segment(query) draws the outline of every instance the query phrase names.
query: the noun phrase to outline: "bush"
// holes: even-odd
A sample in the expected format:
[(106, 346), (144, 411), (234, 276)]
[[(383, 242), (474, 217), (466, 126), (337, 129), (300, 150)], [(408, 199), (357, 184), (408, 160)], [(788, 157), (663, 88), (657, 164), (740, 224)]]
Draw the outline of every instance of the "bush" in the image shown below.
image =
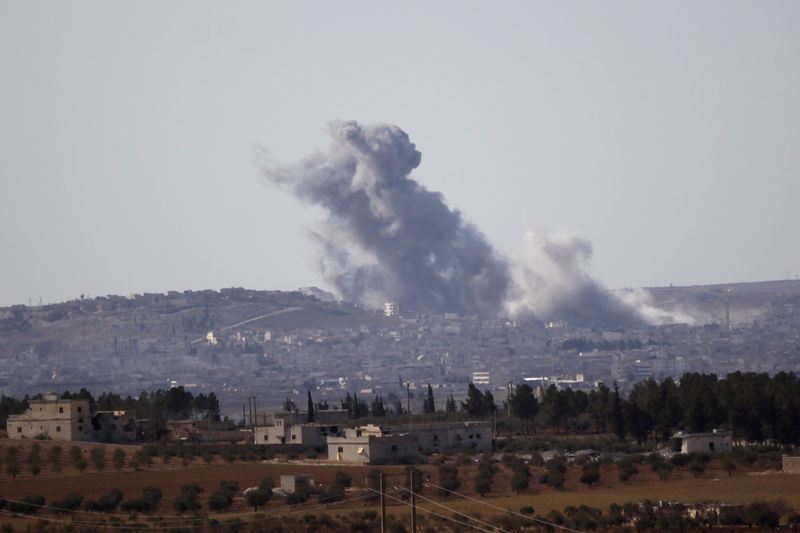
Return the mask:
[(343, 487), (350, 487), (352, 484), (352, 476), (351, 476), (345, 472), (341, 471), (337, 471), (335, 474), (334, 483), (342, 486)]
[(128, 500), (121, 505), (123, 511), (130, 512), (148, 512), (154, 510), (162, 497), (162, 491), (159, 489), (151, 486), (147, 486), (142, 491), (142, 496), (138, 498)]
[(61, 500), (53, 502), (52, 506), (59, 509), (59, 510), (70, 511), (77, 509), (79, 509), (84, 499), (82, 495), (75, 493), (69, 493)]
[(177, 512), (182, 513), (188, 511), (194, 511), (200, 509), (201, 507), (197, 500), (198, 495), (203, 492), (202, 488), (196, 485), (184, 485), (179, 496), (173, 501), (173, 509)]
[(108, 493), (103, 495), (96, 500), (87, 500), (84, 505), (85, 510), (92, 512), (110, 512), (116, 510), (123, 497), (123, 493), (114, 487)]
[(7, 510), (13, 513), (30, 514), (34, 514), (40, 510), (45, 504), (45, 498), (40, 495), (32, 495), (23, 497), (19, 502), (7, 502), (6, 506)]

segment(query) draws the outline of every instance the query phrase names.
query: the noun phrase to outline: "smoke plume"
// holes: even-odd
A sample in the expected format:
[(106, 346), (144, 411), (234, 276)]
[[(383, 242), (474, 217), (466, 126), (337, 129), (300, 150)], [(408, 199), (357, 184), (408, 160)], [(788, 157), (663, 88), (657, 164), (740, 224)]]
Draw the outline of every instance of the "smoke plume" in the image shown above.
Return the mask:
[(448, 208), (441, 193), (430, 191), (409, 176), (421, 162), (421, 155), (404, 131), (390, 124), (362, 125), (353, 121), (330, 123), (333, 145), (329, 152), (312, 155), (291, 166), (264, 168), (266, 180), (291, 191), (299, 199), (325, 208), (329, 215), (327, 222), (311, 235), (319, 243), (321, 272), (343, 299), (374, 307), (393, 300), (406, 310), (421, 313), (453, 313), (561, 320), (590, 325), (630, 324), (641, 320), (637, 313), (592, 281), (583, 269), (592, 249), (589, 243), (573, 236), (560, 236), (552, 240), (532, 236), (526, 257), (513, 266), (492, 247), (478, 229), (464, 220), (458, 210)]

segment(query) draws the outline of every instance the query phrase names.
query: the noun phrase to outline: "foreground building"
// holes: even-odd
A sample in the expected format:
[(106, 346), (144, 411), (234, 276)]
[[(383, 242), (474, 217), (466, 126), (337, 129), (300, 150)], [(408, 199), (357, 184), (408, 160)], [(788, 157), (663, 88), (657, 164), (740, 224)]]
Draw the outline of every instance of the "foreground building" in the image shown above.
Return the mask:
[(35, 438), (47, 438), (52, 440), (69, 441), (73, 440), (82, 441), (92, 440), (91, 414), (88, 400), (60, 400), (56, 393), (47, 393), (42, 400), (29, 400), (29, 408), (22, 414), (9, 416), (7, 424), (8, 437), (12, 439)]
[(677, 432), (670, 440), (671, 450), (685, 454), (700, 452), (713, 453), (727, 451), (731, 451), (732, 447), (732, 432), (725, 430), (715, 430), (711, 432), (694, 433), (684, 432)]
[(370, 425), (361, 427), (346, 429), (344, 437), (327, 437), (329, 460), (345, 463), (367, 464), (411, 463), (422, 459), (418, 438), (414, 435), (406, 434), (386, 434), (379, 426)]

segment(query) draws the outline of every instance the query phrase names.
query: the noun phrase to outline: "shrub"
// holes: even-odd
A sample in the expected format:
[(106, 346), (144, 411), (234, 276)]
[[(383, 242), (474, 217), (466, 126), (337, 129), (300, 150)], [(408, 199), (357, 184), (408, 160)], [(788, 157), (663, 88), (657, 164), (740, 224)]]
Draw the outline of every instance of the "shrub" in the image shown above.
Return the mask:
[(123, 497), (123, 493), (114, 487), (107, 493), (101, 496), (96, 500), (87, 500), (84, 505), (84, 507), (87, 511), (96, 512), (109, 512), (113, 511), (117, 508)]
[(45, 504), (45, 498), (40, 495), (32, 495), (23, 497), (19, 502), (7, 502), (6, 509), (13, 513), (30, 514), (34, 514), (40, 510)]
[(84, 499), (82, 495), (75, 493), (69, 493), (61, 500), (53, 502), (52, 506), (60, 510), (69, 511), (79, 509)]

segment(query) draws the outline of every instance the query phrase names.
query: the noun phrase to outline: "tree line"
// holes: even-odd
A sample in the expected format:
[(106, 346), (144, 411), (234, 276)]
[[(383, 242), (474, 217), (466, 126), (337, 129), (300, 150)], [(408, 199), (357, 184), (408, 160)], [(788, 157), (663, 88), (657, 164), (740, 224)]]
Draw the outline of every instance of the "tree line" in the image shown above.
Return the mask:
[(528, 384), (517, 385), (509, 398), (510, 413), (522, 421), (526, 432), (529, 424), (560, 433), (575, 432), (612, 432), (621, 440), (629, 437), (641, 443), (649, 439), (666, 440), (677, 431), (704, 432), (717, 428), (732, 429), (735, 438), (751, 442), (772, 441), (782, 445), (800, 444), (800, 382), (793, 373), (781, 372), (775, 375), (736, 372), (720, 378), (713, 374), (686, 373), (677, 381), (667, 377), (661, 381), (650, 378), (636, 384), (626, 398), (621, 395), (615, 383), (613, 390), (602, 384), (587, 393), (579, 390), (559, 389), (552, 385), (543, 390), (539, 399)]

